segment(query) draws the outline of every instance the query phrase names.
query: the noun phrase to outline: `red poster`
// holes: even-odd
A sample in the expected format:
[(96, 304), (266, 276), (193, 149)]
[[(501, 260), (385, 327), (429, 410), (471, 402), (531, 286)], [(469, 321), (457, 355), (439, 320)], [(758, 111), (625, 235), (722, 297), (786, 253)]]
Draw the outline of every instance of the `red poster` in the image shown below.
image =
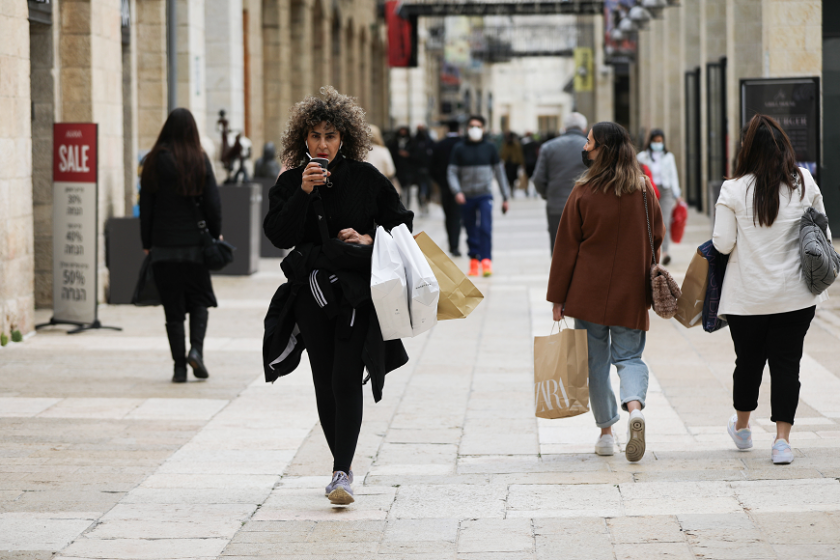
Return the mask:
[(55, 182), (70, 182), (97, 183), (97, 125), (92, 123), (55, 123), (54, 128), (54, 153), (53, 174)]
[(411, 66), (412, 53), (412, 27), (410, 22), (400, 17), (396, 11), (400, 3), (398, 0), (387, 0), (385, 3), (385, 13), (388, 32), (389, 67), (407, 67)]

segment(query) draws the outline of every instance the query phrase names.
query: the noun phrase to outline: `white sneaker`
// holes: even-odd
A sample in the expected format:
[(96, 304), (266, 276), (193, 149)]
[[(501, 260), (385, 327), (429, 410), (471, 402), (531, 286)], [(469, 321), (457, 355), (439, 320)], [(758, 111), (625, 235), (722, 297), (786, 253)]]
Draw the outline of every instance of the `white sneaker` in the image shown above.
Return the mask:
[(614, 455), (615, 445), (615, 440), (614, 435), (610, 434), (600, 436), (596, 443), (595, 448), (595, 454), (602, 456), (610, 456)]
[(728, 433), (735, 443), (737, 448), (741, 450), (746, 450), (753, 447), (753, 442), (751, 436), (751, 427), (749, 423), (747, 427), (736, 431), (737, 413), (730, 418), (728, 423), (727, 430)]
[(787, 440), (782, 439), (778, 439), (773, 443), (771, 454), (773, 464), (789, 464), (793, 462), (794, 458), (794, 454)]
[(627, 443), (625, 449), (625, 454), (628, 461), (636, 462), (642, 459), (644, 455), (646, 446), (645, 443), (645, 420), (642, 412), (638, 410), (633, 410), (630, 415), (628, 423), (628, 432)]

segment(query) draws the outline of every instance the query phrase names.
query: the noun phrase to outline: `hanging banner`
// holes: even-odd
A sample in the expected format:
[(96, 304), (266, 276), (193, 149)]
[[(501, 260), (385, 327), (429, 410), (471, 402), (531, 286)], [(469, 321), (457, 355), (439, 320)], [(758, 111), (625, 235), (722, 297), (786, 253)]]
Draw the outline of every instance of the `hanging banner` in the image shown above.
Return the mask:
[(742, 79), (740, 83), (741, 89), (741, 128), (745, 128), (750, 119), (758, 112), (776, 119), (788, 136), (796, 153), (797, 165), (808, 169), (819, 184), (820, 152), (820, 86), (818, 77), (797, 78)]
[(97, 322), (97, 239), (98, 235), (97, 156), (97, 124), (55, 123), (54, 128), (54, 153), (53, 172), (54, 188), (53, 211), (53, 324), (62, 323), (85, 325)]
[(385, 0), (385, 15), (388, 33), (388, 44), (389, 66), (393, 68), (402, 67), (417, 67), (417, 20), (416, 16), (408, 20), (401, 17), (397, 11), (401, 2), (397, 0)]
[(591, 92), (593, 88), (593, 50), (588, 47), (578, 47), (573, 50), (575, 70), (574, 81), (574, 92)]

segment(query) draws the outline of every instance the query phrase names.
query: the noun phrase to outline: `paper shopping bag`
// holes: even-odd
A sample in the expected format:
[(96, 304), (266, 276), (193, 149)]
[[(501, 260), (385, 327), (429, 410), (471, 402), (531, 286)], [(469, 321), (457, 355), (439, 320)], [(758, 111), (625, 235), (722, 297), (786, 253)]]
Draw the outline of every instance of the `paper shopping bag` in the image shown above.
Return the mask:
[(694, 255), (689, 265), (681, 289), (682, 293), (677, 302), (677, 311), (675, 318), (683, 325), (688, 328), (700, 325), (702, 316), (705, 297), (707, 292), (709, 263), (698, 251)]
[(380, 327), (383, 340), (392, 340), (412, 336), (405, 268), (395, 241), (392, 237), (383, 227), (378, 226), (373, 249), (371, 272), (371, 297)]
[(586, 330), (565, 328), (558, 333), (543, 337), (534, 337), (534, 375), (535, 413), (537, 417), (551, 419), (570, 417), (585, 413), (589, 410), (588, 365), (588, 343)]
[(390, 231), (396, 244), (405, 267), (412, 332), (412, 336), (416, 336), (432, 328), (437, 323), (437, 312), (440, 292), (437, 280), (431, 268), (413, 237), (405, 224), (401, 224)]
[(437, 313), (437, 320), (445, 320), (465, 318), (477, 307), (484, 297), (466, 275), (424, 231), (415, 236), (416, 241), (437, 278), (440, 289), (440, 296)]

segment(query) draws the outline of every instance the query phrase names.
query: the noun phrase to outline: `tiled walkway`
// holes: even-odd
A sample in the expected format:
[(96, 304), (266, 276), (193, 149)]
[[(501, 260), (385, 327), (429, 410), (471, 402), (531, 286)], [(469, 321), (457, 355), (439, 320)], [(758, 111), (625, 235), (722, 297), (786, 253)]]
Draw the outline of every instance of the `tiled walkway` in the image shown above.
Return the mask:
[[(755, 450), (738, 453), (724, 431), (731, 410), (731, 373), (735, 356), (727, 330), (712, 335), (653, 317), (645, 357), (652, 372), (647, 404), (648, 450), (643, 461), (631, 465), (620, 454), (607, 459), (591, 453), (597, 432), (591, 414), (563, 420), (538, 420), (533, 416), (532, 339), (551, 330), (550, 306), (543, 301), (549, 260), (543, 203), (517, 198), (508, 216), (496, 216), (494, 278), (477, 280), (487, 298), (468, 320), (445, 322), (406, 344), (412, 362), (387, 377), (383, 402), (375, 405), (366, 386), (365, 421), (354, 466), (357, 503), (347, 508), (332, 508), (322, 493), (332, 464), (317, 418), (308, 364), (271, 386), (262, 381), (260, 355), (263, 316), (270, 296), (283, 279), (276, 261), (262, 261), (261, 272), (249, 278), (217, 277), (214, 281), (221, 308), (212, 311), (206, 349), (210, 380), (173, 386), (161, 308), (101, 307), (101, 320), (126, 330), (69, 336), (50, 328), (23, 342), (0, 349), (0, 559), (224, 559), (246, 558), (390, 560), (651, 559), (836, 559), (840, 557), (840, 305), (837, 297), (820, 310), (806, 341), (800, 409), (792, 438), (797, 460), (790, 466), (773, 466), (769, 458), (774, 429), (769, 420), (769, 391), (764, 386), (754, 427)], [(707, 219), (694, 215), (685, 242), (675, 248), (672, 269), (681, 277), (694, 247), (710, 236)], [(443, 245), (440, 212), (416, 224)], [(624, 440), (625, 413), (617, 433)]]

